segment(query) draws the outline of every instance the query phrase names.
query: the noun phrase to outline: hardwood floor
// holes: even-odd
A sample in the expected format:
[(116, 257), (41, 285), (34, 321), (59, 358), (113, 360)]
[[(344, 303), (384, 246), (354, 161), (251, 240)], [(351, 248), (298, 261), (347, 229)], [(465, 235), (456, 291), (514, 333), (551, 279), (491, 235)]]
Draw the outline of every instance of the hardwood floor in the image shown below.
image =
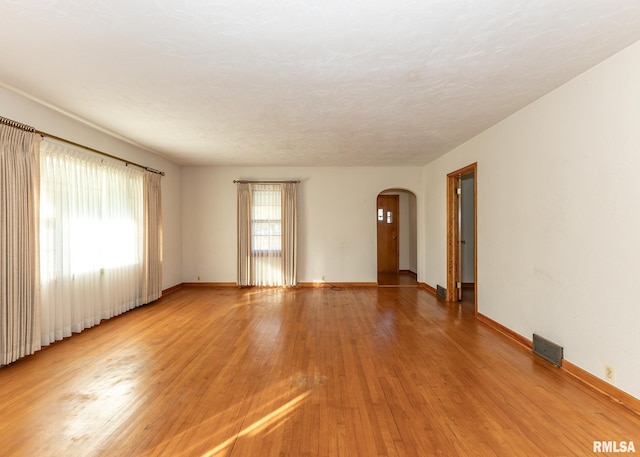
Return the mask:
[(403, 271), (397, 274), (391, 273), (378, 273), (378, 285), (384, 287), (388, 286), (393, 287), (417, 287), (417, 279), (415, 275), (408, 272)]
[(418, 288), (304, 289), (217, 289), (187, 288), (67, 339), (0, 370), (0, 449), (3, 456), (341, 456), (594, 456), (593, 440), (633, 442), (640, 452), (640, 416), (598, 394), (475, 320), (469, 304), (446, 305)]

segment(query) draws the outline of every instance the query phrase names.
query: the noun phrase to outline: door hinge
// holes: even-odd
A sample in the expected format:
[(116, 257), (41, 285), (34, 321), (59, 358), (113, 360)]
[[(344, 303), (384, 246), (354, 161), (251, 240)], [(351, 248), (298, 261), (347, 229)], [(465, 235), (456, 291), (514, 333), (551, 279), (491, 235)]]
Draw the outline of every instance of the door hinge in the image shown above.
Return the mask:
[(456, 193), (457, 195), (461, 195), (462, 194), (462, 190), (459, 186), (457, 189), (456, 187)]
[(462, 286), (461, 282), (456, 282), (456, 289), (461, 289), (462, 287)]

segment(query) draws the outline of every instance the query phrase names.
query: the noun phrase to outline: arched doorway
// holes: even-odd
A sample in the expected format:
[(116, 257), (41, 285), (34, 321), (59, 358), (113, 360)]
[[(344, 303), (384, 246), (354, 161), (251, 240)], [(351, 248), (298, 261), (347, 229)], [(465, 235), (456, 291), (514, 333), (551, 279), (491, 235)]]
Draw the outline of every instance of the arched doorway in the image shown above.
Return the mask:
[(379, 193), (376, 200), (377, 234), (377, 280), (379, 286), (417, 286), (417, 199), (413, 192), (403, 189), (388, 189)]

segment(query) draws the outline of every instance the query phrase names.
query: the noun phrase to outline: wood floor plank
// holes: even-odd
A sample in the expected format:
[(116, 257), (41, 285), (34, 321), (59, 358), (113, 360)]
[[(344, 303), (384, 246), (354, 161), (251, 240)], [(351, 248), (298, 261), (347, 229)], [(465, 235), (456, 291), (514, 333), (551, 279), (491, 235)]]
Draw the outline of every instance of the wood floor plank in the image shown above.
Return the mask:
[(471, 306), (445, 304), (418, 288), (302, 289), (211, 289), (186, 287), (148, 306), (139, 308), (49, 347), (0, 370), (0, 449), (3, 456), (252, 456), (592, 456), (594, 440), (633, 441), (640, 452), (640, 416), (579, 383), (573, 377), (538, 358), (475, 319)]

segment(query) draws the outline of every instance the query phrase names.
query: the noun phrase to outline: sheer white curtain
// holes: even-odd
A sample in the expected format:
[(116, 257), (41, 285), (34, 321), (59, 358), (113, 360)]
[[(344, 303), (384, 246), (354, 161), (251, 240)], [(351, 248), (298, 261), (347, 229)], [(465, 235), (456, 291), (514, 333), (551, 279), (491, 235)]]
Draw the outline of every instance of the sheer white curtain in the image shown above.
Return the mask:
[(0, 125), (0, 365), (5, 365), (40, 349), (40, 311), (38, 250), (39, 149), (40, 135), (5, 125)]
[(296, 252), (297, 236), (296, 183), (276, 183), (272, 184), (252, 183), (238, 183), (238, 285), (243, 286), (296, 286)]
[(143, 199), (143, 171), (50, 141), (44, 140), (41, 149), (41, 187), (40, 218), (42, 321), (42, 344), (46, 345), (97, 324), (103, 319), (112, 317), (142, 304), (144, 222)]

